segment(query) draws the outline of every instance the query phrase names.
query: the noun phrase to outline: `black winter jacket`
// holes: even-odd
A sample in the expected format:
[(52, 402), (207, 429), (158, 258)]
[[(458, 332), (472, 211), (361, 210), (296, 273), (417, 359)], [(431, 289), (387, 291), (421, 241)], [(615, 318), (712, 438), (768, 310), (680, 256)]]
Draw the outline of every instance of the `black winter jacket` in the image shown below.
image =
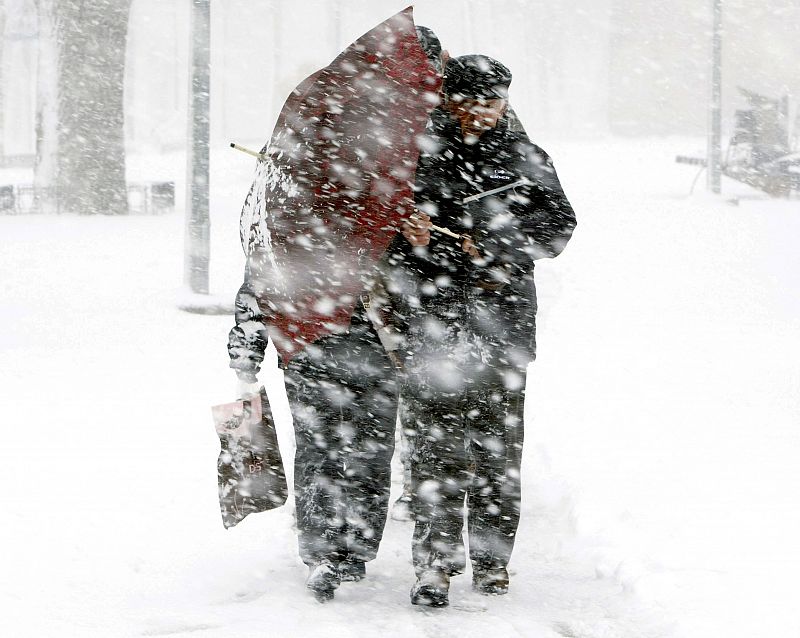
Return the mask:
[[(462, 250), (460, 241), (432, 230), (429, 246), (416, 249), (400, 234), (391, 245), (385, 261), (386, 275), (392, 305), (400, 321), (421, 312), (454, 317), (454, 307), (463, 302), (465, 292), (477, 289), (489, 306), (499, 332), (502, 324), (502, 341), (524, 353), (529, 361), (535, 357), (535, 319), (537, 304), (534, 277), (534, 259), (558, 256), (569, 240), (576, 224), (575, 214), (561, 187), (550, 157), (530, 140), (521, 127), (514, 125), (506, 118), (494, 129), (486, 132), (473, 144), (465, 143), (458, 123), (440, 108), (432, 114), (416, 175), (416, 205), (431, 216), (434, 224), (471, 237), (483, 257), (476, 261)], [(524, 179), (531, 183), (463, 205), (461, 199)], [(490, 297), (481, 291), (494, 290)]]

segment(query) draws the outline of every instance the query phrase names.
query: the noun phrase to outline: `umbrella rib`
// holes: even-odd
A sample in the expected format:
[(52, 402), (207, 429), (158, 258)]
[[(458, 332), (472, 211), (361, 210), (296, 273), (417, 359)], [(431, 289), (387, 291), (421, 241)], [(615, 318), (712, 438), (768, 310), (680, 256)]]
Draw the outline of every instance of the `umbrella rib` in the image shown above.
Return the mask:
[(431, 224), (430, 229), (441, 233), (450, 237), (458, 239), (462, 239), (462, 236), (445, 227), (436, 226)]
[(529, 185), (533, 182), (523, 177), (522, 179), (507, 185), (486, 191), (480, 192), (474, 195), (462, 199), (462, 204), (466, 204), (483, 198), (495, 194), (524, 185)]
[[(507, 190), (526, 185), (529, 185), (533, 182), (523, 177), (522, 179), (507, 185), (486, 191), (480, 192), (474, 195), (465, 198), (461, 200), (462, 205), (475, 201), (477, 201), (485, 197), (503, 192)], [(430, 229), (460, 240), (466, 237), (458, 234), (447, 228), (435, 225), (431, 225)]]

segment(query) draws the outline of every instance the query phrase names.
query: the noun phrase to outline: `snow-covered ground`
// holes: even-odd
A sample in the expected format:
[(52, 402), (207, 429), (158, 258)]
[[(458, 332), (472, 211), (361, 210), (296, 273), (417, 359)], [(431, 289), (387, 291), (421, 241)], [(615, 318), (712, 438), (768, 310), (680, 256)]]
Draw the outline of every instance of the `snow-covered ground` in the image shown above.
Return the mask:
[[(723, 198), (688, 194), (694, 170), (673, 164), (674, 154), (693, 151), (692, 140), (547, 143), (580, 223), (564, 255), (537, 268), (541, 299), (539, 358), (529, 372), (522, 522), (508, 597), (486, 599), (471, 592), (466, 575), (454, 580), (449, 609), (423, 610), (409, 606), (411, 524), (389, 521), (381, 551), (364, 582), (342, 585), (332, 603), (321, 606), (305, 593), (289, 507), (250, 517), (234, 530), (223, 530), (217, 506), (215, 466), (218, 448), (208, 406), (236, 398), (225, 347), (230, 318), (189, 315), (177, 309), (182, 270), (183, 220), (181, 215), (89, 218), (0, 215), (0, 401), (4, 442), (0, 448), (3, 635), (12, 636), (409, 636), (499, 636), (609, 638), (799, 636), (796, 575), (800, 569), (800, 258), (800, 201), (771, 201), (727, 181)], [(213, 291), (233, 297), (241, 272), (237, 217), (253, 169), (250, 161), (222, 149), (214, 158)], [(279, 372), (263, 372), (277, 421), (285, 458), (291, 458), (291, 426)], [(138, 157), (129, 162), (132, 179), (181, 178), (181, 157)]]

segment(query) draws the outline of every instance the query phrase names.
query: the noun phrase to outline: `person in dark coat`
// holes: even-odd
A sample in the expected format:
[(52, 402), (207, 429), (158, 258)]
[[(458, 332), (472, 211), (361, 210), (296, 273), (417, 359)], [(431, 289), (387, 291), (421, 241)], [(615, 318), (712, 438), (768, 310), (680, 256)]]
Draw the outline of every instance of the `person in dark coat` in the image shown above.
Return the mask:
[[(502, 594), (508, 590), (508, 564), (516, 536), (520, 509), (520, 476), (526, 367), (535, 357), (536, 291), (534, 281), (534, 260), (559, 255), (576, 225), (575, 215), (561, 187), (549, 155), (530, 141), (521, 126), (507, 117), (507, 92), (512, 75), (504, 65), (486, 56), (472, 55), (449, 59), (445, 72), (443, 105), (433, 112), (427, 131), (428, 139), (417, 166), (415, 199), (418, 211), (389, 249), (384, 276), (396, 324), (404, 336), (405, 361), (400, 390), (407, 430), (413, 435), (412, 472), (414, 528), (412, 552), (417, 581), (411, 592), (412, 604), (446, 606), (450, 577), (465, 570), (466, 559), (461, 529), (466, 498), (473, 586), (482, 593)], [(517, 183), (514, 187), (463, 204), (463, 199)], [(455, 239), (434, 227), (447, 229), (459, 238)]]

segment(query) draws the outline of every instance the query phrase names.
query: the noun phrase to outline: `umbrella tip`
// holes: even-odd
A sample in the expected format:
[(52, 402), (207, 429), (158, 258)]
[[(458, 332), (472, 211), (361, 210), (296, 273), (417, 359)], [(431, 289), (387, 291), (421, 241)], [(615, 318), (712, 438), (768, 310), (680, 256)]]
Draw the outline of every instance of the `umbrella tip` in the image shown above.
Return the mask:
[(234, 142), (230, 142), (230, 147), (235, 148), (235, 146), (236, 146)]

